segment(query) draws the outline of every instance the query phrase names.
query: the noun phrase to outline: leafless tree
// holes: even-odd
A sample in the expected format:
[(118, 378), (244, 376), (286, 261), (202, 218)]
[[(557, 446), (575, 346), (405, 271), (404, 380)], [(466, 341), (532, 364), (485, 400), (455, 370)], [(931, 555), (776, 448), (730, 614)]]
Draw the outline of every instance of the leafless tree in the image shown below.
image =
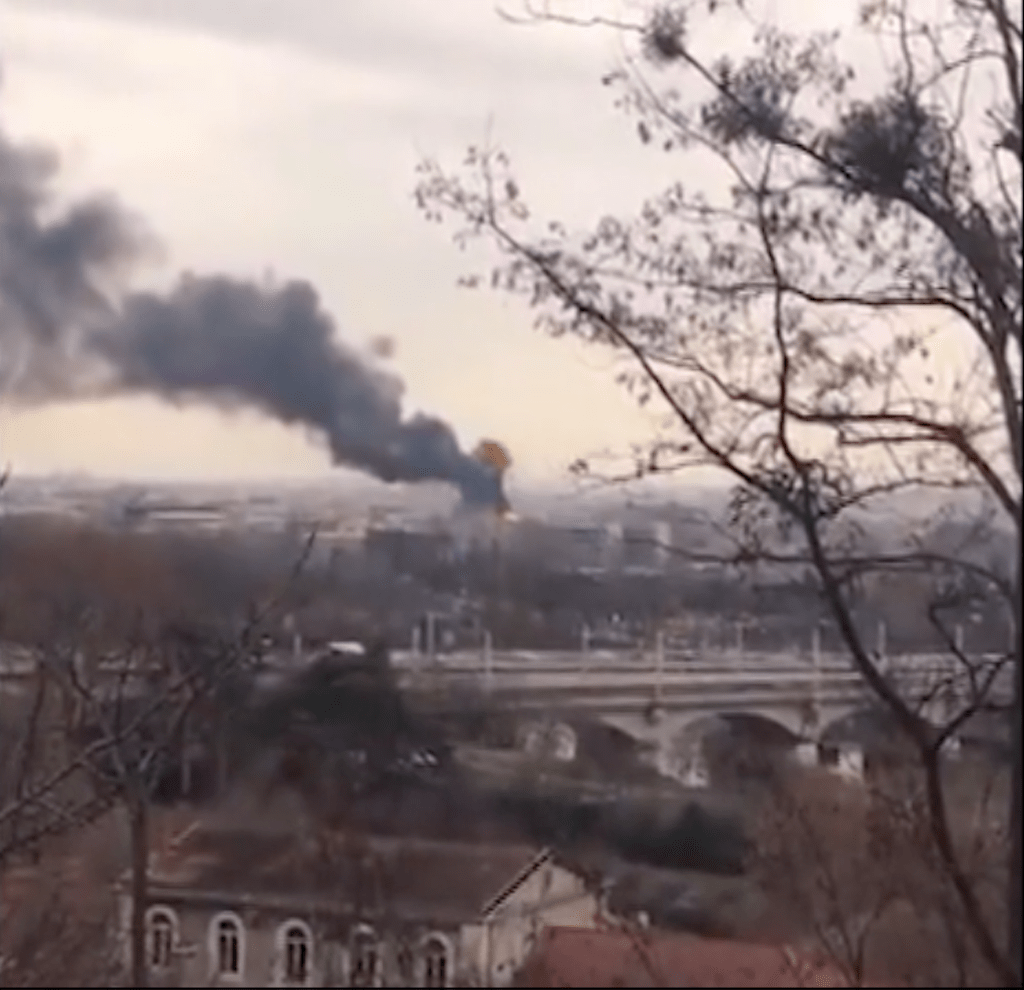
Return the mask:
[[(904, 781), (874, 780), (867, 785), (851, 784), (824, 770), (811, 774), (783, 776), (766, 793), (758, 814), (750, 870), (772, 898), (775, 935), (787, 938), (809, 931), (854, 986), (873, 985), (872, 980), (895, 980), (906, 986), (992, 986), (993, 972), (968, 935), (955, 891), (937, 853), (925, 804)], [(987, 909), (997, 916), (1002, 893), (998, 868), (1006, 852), (979, 823), (966, 820), (965, 810), (975, 811), (994, 795), (988, 786), (986, 795), (970, 794), (955, 783), (951, 786), (952, 832), (966, 872)], [(976, 765), (968, 769), (973, 778), (992, 778)]]
[[(145, 919), (149, 852), (149, 809), (158, 783), (187, 756), (182, 752), (185, 726), (212, 737), (224, 694), (252, 660), (267, 624), (280, 610), (288, 585), (257, 609), (241, 633), (183, 628), (161, 608), (166, 602), (141, 604), (137, 596), (90, 595), (80, 587), (55, 588), (44, 582), (35, 595), (30, 645), (24, 652), (23, 689), (1, 726), (10, 740), (0, 757), (0, 873), (18, 854), (36, 853), (48, 839), (76, 832), (112, 809), (122, 809), (129, 823), (132, 908), (130, 923), (131, 985), (148, 986)], [(312, 536), (294, 570), (301, 570), (313, 542)], [(129, 573), (126, 581), (137, 584), (139, 574)]]
[[(713, 468), (735, 482), (732, 519), (739, 560), (787, 563), (812, 575), (853, 662), (913, 746), (923, 778), (928, 825), (973, 943), (1005, 986), (1021, 985), (1021, 343), (1022, 26), (1020, 5), (997, 0), (883, 0), (865, 5), (858, 25), (842, 34), (800, 36), (760, 18), (753, 4), (712, 2), (660, 5), (637, 23), (569, 15), (550, 5), (505, 15), (528, 21), (605, 25), (638, 42), (606, 78), (652, 153), (677, 153), (688, 177), (651, 198), (634, 218), (604, 217), (589, 231), (535, 223), (505, 154), (492, 147), (471, 148), (459, 173), (423, 162), (417, 198), (429, 219), (454, 221), (459, 244), (483, 237), (504, 255), (489, 282), (528, 299), (543, 330), (611, 349), (622, 360), (622, 383), (664, 410), (664, 433), (636, 457), (638, 475)], [(952, 835), (942, 767), (944, 744), (980, 711), (1000, 702), (997, 685), (1010, 680), (1012, 753), (1005, 928), (985, 909)], [(946, 645), (945, 683), (920, 688), (886, 670), (857, 623), (858, 596), (869, 582), (890, 575), (926, 575), (933, 585), (927, 616)], [(951, 549), (917, 528), (896, 548), (872, 540), (871, 511), (901, 498), (937, 507), (966, 506), (1011, 552), (990, 560), (971, 545)], [(1013, 635), (1003, 655), (978, 658), (966, 652), (950, 616), (979, 602), (999, 602)], [(944, 691), (948, 710), (940, 717), (933, 702)], [(728, 38), (728, 51), (715, 51), (715, 35)]]
[(6, 987), (50, 987), (63, 985), (109, 987), (123, 976), (123, 962), (117, 941), (118, 921), (113, 881), (121, 868), (120, 848), (124, 840), (115, 820), (108, 816), (88, 826), (82, 826), (52, 842), (37, 865), (16, 866), (0, 874), (4, 892), (0, 907), (0, 983)]

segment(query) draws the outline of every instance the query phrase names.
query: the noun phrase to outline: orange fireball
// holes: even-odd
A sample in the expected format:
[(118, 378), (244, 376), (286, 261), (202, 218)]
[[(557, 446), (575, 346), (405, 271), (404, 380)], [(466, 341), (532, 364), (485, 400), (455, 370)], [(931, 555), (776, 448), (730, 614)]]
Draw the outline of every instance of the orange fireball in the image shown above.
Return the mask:
[(476, 459), (490, 466), (498, 473), (502, 473), (510, 467), (512, 462), (510, 455), (504, 447), (496, 441), (490, 440), (481, 440), (473, 452)]

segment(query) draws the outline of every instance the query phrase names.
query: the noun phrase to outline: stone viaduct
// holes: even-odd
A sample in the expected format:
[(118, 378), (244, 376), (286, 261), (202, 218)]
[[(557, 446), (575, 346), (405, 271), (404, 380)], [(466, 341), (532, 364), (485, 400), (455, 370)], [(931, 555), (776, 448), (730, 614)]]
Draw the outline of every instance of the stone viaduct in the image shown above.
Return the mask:
[[(812, 759), (832, 728), (872, 706), (873, 693), (847, 658), (820, 652), (681, 654), (658, 649), (646, 652), (495, 651), (487, 649), (427, 656), (410, 651), (393, 656), (403, 686), (410, 691), (450, 692), (455, 697), (470, 697), (516, 715), (560, 739), (563, 751), (575, 751), (574, 720), (597, 720), (615, 728), (652, 750), (661, 771), (696, 781), (702, 776), (702, 740), (709, 727), (727, 717), (766, 720), (785, 730), (805, 759)], [(918, 702), (925, 715), (937, 723), (963, 702), (967, 679), (957, 673), (946, 656), (918, 655), (893, 658), (881, 666), (896, 680), (903, 696)]]

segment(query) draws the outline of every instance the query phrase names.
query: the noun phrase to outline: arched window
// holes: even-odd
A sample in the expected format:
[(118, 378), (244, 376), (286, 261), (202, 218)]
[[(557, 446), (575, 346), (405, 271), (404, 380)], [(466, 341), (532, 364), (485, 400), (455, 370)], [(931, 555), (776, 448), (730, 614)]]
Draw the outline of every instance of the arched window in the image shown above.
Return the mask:
[(422, 970), (423, 977), (422, 986), (429, 988), (441, 988), (448, 987), (451, 975), (451, 956), (450, 947), (446, 939), (439, 935), (430, 935), (424, 941), (421, 948)]
[(312, 970), (313, 944), (312, 934), (308, 926), (299, 919), (291, 919), (278, 930), (278, 953), (281, 982), (288, 986), (305, 986), (310, 982)]
[(351, 941), (349, 971), (349, 987), (368, 988), (376, 986), (380, 963), (379, 945), (376, 935), (372, 929), (367, 926), (359, 926), (353, 933)]
[(162, 907), (153, 907), (147, 913), (147, 957), (150, 969), (158, 971), (171, 969), (177, 940), (177, 918), (172, 910)]
[(209, 948), (214, 976), (232, 979), (239, 979), (243, 976), (244, 962), (244, 930), (241, 920), (233, 913), (226, 912), (216, 916), (211, 922), (209, 940)]

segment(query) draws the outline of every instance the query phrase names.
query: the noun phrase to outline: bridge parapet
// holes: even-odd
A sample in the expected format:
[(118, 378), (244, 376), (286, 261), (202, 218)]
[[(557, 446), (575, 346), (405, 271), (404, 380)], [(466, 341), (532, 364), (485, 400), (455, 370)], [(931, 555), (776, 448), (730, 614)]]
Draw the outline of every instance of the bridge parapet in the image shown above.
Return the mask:
[(929, 702), (939, 696), (945, 697), (950, 703), (963, 704), (982, 695), (987, 700), (997, 704), (1008, 702), (1012, 694), (1012, 666), (1003, 654), (988, 654), (969, 658), (968, 664), (949, 654), (932, 654), (912, 657), (899, 658), (889, 666), (887, 673), (905, 697), (916, 702)]
[[(653, 667), (609, 651), (583, 669), (581, 655), (562, 651), (495, 652), (485, 667), (472, 652), (436, 657), (433, 663), (407, 656), (398, 659), (399, 679), (405, 690), (430, 696), (434, 705), (491, 705), (524, 713), (569, 712), (632, 725), (635, 733), (662, 735), (669, 727), (650, 721), (658, 711), (674, 725), (722, 712), (761, 714), (789, 727), (804, 726), (799, 735), (809, 739), (824, 726), (875, 701), (871, 689), (849, 660), (832, 657), (816, 665), (793, 659), (789, 654), (747, 655), (747, 663), (708, 661), (674, 663), (665, 660)], [(948, 655), (929, 654), (892, 658), (883, 669), (909, 703), (937, 723), (956, 713), (973, 696), (970, 672)], [(1000, 671), (994, 696), (1006, 695), (1010, 686), (1009, 671)], [(994, 656), (977, 658), (980, 665), (990, 667), (1000, 659)]]

